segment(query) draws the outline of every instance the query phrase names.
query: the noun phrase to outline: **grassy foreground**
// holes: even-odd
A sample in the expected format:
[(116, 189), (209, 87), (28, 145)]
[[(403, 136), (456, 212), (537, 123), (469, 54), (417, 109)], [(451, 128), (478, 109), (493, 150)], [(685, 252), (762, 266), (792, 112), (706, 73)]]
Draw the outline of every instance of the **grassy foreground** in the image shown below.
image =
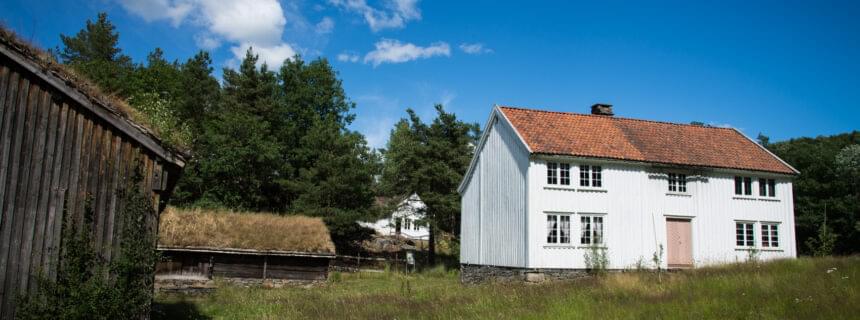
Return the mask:
[(293, 287), (276, 289), (225, 287), (206, 297), (157, 296), (153, 317), (157, 319), (403, 319), (411, 318), (428, 319), (467, 318), (502, 319), (633, 319), (855, 319), (860, 311), (860, 257), (840, 258), (808, 258), (759, 264), (740, 264), (714, 268), (705, 268), (663, 275), (661, 282), (653, 273), (616, 273), (597, 278), (540, 284), (489, 284), (466, 286), (460, 284), (456, 273), (447, 273), (439, 270), (408, 276), (392, 273), (368, 273), (336, 275), (340, 279), (312, 288)]

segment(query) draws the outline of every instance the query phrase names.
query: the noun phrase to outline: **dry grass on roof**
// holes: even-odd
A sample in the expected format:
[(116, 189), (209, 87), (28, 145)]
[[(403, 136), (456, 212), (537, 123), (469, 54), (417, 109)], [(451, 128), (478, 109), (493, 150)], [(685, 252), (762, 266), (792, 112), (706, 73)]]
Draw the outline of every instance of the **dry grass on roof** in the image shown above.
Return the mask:
[(296, 215), (279, 215), (267, 213), (256, 213), (203, 209), (183, 209), (169, 207), (161, 214), (159, 230), (159, 245), (170, 247), (200, 248), (243, 249), (266, 251), (285, 251), (309, 253), (334, 253), (335, 249), (328, 230), (322, 219)]
[[(33, 62), (45, 73), (60, 79), (68, 86), (84, 95), (93, 103), (126, 120), (141, 132), (157, 141), (161, 141), (149, 118), (129, 105), (124, 99), (102, 92), (100, 88), (84, 76), (79, 74), (69, 67), (59, 63), (50, 54), (25, 40), (20, 38), (17, 34), (0, 23), (0, 44), (21, 55)], [(185, 146), (173, 146), (180, 148), (185, 148)]]

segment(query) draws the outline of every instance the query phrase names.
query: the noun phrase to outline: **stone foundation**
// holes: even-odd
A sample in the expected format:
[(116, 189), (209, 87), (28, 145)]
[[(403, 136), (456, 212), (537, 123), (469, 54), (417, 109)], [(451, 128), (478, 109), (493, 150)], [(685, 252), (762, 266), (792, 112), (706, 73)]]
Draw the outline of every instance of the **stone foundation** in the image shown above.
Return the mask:
[(584, 270), (578, 269), (539, 269), (482, 265), (461, 264), (460, 279), (463, 284), (473, 284), (490, 281), (497, 282), (541, 282), (548, 281), (567, 280), (587, 277), (588, 273)]

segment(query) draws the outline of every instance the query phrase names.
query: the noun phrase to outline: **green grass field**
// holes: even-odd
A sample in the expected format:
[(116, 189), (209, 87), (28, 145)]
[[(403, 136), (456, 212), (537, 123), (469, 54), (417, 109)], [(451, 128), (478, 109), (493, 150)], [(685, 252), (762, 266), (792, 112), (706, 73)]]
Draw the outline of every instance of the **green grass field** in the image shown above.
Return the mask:
[(368, 273), (333, 275), (340, 280), (309, 288), (292, 287), (280, 289), (224, 287), (207, 296), (193, 297), (159, 295), (156, 299), (153, 317), (157, 319), (446, 319), (454, 318), (522, 319), (858, 319), (860, 311), (860, 257), (808, 258), (759, 264), (750, 263), (664, 274), (659, 282), (655, 273), (612, 273), (596, 278), (538, 284), (514, 283), (494, 283), (470, 286), (460, 285), (456, 272), (445, 272), (438, 269), (416, 275), (405, 275), (394, 273)]

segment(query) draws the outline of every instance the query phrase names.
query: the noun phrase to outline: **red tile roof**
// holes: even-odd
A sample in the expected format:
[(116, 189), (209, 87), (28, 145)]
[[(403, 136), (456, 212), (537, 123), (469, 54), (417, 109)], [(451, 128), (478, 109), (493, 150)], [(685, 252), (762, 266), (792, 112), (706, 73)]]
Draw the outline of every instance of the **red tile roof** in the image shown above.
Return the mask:
[(509, 107), (498, 107), (525, 141), (533, 153), (565, 155), (626, 160), (678, 165), (738, 169), (789, 174), (797, 174), (792, 168), (734, 129), (680, 124), (585, 114), (544, 111)]

